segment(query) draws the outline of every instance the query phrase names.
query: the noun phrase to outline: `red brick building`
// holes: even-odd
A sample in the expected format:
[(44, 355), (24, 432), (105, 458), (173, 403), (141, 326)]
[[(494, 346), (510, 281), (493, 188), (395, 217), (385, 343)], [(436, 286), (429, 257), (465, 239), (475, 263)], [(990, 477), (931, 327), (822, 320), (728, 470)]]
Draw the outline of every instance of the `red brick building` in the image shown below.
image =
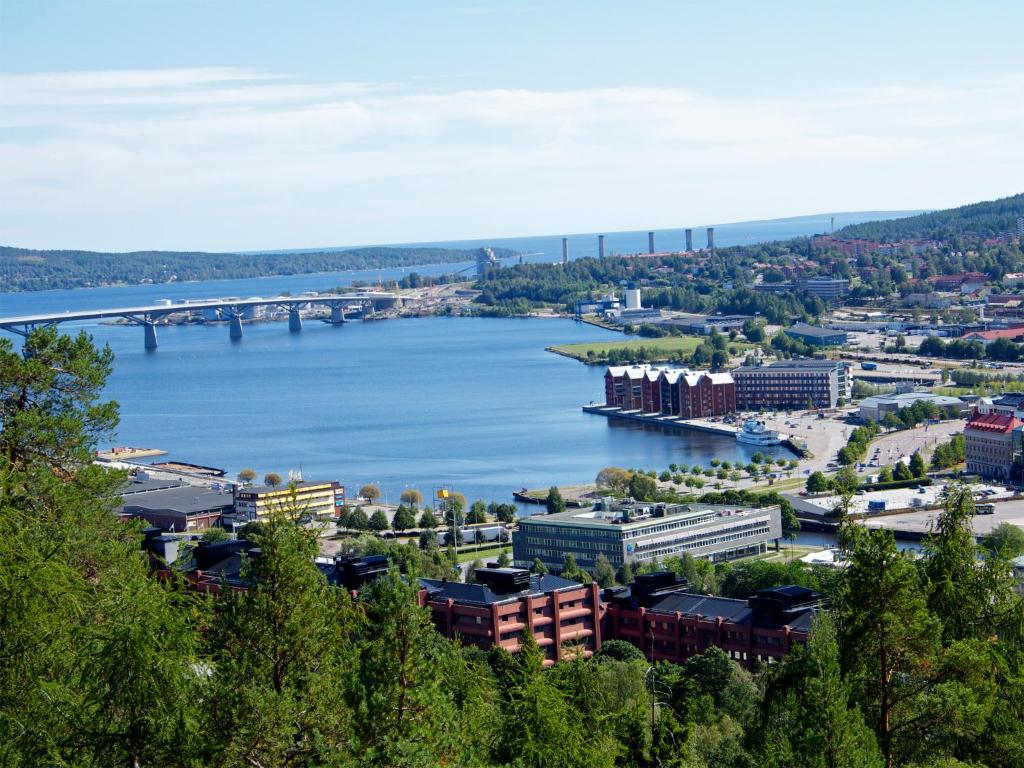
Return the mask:
[(447, 637), (459, 637), (463, 642), (488, 650), (497, 645), (511, 652), (518, 651), (524, 632), (530, 632), (545, 655), (544, 665), (548, 666), (579, 651), (588, 657), (601, 646), (601, 606), (599, 586), (595, 583), (586, 585), (549, 575), (534, 575), (525, 570), (510, 568), (488, 568), (476, 570), (477, 583), (472, 584), (420, 578), (419, 602), (429, 608), (435, 628)]
[(686, 418), (702, 418), (727, 414), (736, 412), (736, 387), (731, 375), (727, 373), (696, 372), (686, 371), (677, 377), (675, 386), (678, 390), (678, 409), (671, 414)]
[(677, 416), (684, 418), (703, 418), (736, 412), (736, 388), (730, 373), (714, 373), (684, 369), (656, 368), (649, 365), (610, 366), (605, 373), (605, 393), (607, 406), (650, 413)]
[(651, 662), (661, 660), (679, 663), (712, 647), (719, 647), (744, 668), (751, 669), (780, 660), (797, 644), (805, 643), (810, 634), (814, 613), (821, 605), (821, 597), (807, 588), (791, 586), (762, 590), (748, 600), (721, 598), (685, 592), (685, 585), (674, 585), (674, 573), (657, 573), (642, 575), (632, 587), (621, 587), (605, 590), (605, 636), (630, 642), (642, 651)]

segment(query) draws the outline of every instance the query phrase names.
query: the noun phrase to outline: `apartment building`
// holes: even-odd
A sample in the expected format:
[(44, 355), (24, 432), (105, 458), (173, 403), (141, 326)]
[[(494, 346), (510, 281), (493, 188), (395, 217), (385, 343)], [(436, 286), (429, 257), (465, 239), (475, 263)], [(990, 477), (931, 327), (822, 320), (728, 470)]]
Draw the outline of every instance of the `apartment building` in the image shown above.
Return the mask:
[(739, 410), (805, 409), (810, 405), (815, 408), (835, 408), (840, 400), (849, 401), (852, 395), (852, 377), (849, 363), (829, 360), (790, 360), (775, 362), (769, 365), (740, 367), (731, 372), (735, 383), (736, 405)]

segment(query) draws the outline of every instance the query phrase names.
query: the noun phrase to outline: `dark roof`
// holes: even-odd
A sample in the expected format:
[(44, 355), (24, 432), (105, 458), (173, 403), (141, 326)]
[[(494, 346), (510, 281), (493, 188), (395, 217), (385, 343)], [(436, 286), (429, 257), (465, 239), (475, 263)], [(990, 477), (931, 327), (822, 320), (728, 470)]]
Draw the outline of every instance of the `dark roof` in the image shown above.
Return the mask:
[(496, 593), (489, 586), (482, 584), (469, 584), (444, 580), (428, 579), (420, 578), (420, 585), (426, 589), (431, 598), (450, 599), (461, 604), (488, 605), (521, 598), (527, 595), (539, 595), (547, 592), (580, 587), (581, 583), (548, 574), (530, 576), (530, 589), (509, 593)]
[(158, 490), (182, 487), (185, 483), (178, 479), (158, 479), (150, 477), (144, 478), (132, 477), (121, 487), (120, 494), (126, 496)]
[(128, 514), (139, 511), (172, 511), (189, 515), (221, 510), (233, 507), (234, 501), (230, 491), (215, 491), (199, 486), (180, 485), (176, 487), (131, 494), (124, 498), (123, 513)]
[(720, 617), (736, 623), (750, 620), (751, 612), (746, 600), (742, 600), (687, 593), (675, 593), (667, 596), (655, 603), (648, 609), (648, 613), (679, 613), (691, 616), (699, 615), (708, 618)]
[(1024, 393), (1004, 393), (998, 398), (993, 400), (993, 405), (1007, 407), (1019, 408), (1024, 402)]
[(805, 323), (799, 322), (787, 328), (782, 329), (788, 334), (797, 334), (806, 336), (822, 338), (840, 335), (846, 335), (845, 331), (829, 329), (809, 325)]

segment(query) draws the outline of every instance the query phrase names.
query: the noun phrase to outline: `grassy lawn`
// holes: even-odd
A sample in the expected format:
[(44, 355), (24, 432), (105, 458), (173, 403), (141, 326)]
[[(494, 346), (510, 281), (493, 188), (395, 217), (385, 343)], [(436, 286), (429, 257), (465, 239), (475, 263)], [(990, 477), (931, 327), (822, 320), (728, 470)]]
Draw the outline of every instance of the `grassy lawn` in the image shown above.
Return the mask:
[(461, 547), (458, 548), (458, 563), (470, 562), (479, 559), (484, 562), (490, 559), (496, 559), (501, 552), (505, 550), (511, 559), (511, 544), (507, 544), (503, 546), (495, 546), (466, 551)]
[[(642, 347), (666, 358), (679, 354), (690, 355), (699, 345), (704, 337), (692, 336), (672, 336), (659, 338), (634, 337), (623, 341), (595, 342), (561, 345), (549, 347), (550, 351), (584, 361), (602, 359), (609, 351)], [(741, 352), (754, 346), (746, 342), (728, 342), (727, 347), (734, 347)]]

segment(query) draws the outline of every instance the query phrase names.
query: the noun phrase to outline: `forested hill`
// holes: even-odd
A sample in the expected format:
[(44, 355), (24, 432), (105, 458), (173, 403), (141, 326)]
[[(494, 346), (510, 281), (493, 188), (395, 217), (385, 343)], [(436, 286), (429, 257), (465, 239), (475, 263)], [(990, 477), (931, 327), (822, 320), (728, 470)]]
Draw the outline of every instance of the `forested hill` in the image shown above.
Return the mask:
[[(256, 277), (467, 262), (475, 259), (477, 250), (422, 247), (368, 247), (342, 251), (315, 251), (295, 253), (266, 253), (260, 254), (148, 251), (113, 253), (82, 251), (48, 251), (0, 246), (0, 292), (41, 290), (123, 284), (220, 279), (239, 279)], [(494, 251), (499, 258), (515, 256), (517, 252), (497, 247)]]
[(889, 242), (913, 238), (946, 239), (967, 235), (992, 236), (1015, 230), (1018, 217), (1024, 216), (1024, 193), (992, 201), (981, 202), (950, 209), (931, 212), (903, 218), (849, 225), (837, 231), (836, 236), (845, 239), (866, 239)]

